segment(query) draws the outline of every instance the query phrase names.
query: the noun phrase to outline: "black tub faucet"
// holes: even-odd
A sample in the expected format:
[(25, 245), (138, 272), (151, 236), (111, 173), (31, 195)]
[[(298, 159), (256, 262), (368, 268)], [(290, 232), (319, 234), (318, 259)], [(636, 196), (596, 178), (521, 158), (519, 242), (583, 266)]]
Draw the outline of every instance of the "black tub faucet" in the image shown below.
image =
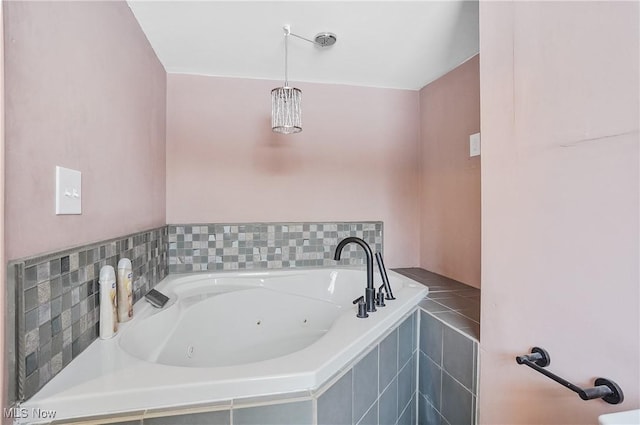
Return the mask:
[(334, 259), (337, 261), (341, 259), (341, 253), (344, 247), (345, 246), (350, 243), (355, 243), (361, 246), (365, 252), (366, 257), (367, 279), (367, 286), (365, 290), (365, 303), (367, 312), (376, 312), (375, 301), (375, 289), (373, 279), (373, 254), (368, 244), (363, 239), (355, 237), (348, 237), (339, 242), (335, 252)]

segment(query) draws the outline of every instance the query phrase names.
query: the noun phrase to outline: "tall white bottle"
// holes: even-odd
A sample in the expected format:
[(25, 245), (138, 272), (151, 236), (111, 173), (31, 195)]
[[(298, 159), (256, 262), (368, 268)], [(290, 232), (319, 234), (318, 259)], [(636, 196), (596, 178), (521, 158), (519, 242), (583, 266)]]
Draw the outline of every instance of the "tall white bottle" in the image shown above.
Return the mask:
[(118, 324), (117, 317), (116, 282), (115, 272), (113, 266), (103, 266), (100, 271), (100, 276), (99, 280), (100, 286), (100, 339), (108, 339), (113, 337), (117, 331)]
[(117, 301), (118, 319), (119, 322), (125, 322), (129, 320), (133, 317), (133, 304), (132, 281), (132, 264), (130, 260), (125, 257), (118, 262), (117, 287), (117, 291), (118, 297)]

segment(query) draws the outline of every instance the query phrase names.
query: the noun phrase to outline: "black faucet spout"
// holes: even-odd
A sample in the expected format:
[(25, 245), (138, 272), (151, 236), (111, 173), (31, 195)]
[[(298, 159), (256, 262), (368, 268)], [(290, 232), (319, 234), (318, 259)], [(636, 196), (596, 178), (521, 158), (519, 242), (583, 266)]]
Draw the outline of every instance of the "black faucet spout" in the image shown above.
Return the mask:
[(368, 313), (371, 312), (376, 311), (375, 304), (375, 290), (373, 278), (373, 254), (368, 244), (363, 239), (355, 237), (347, 237), (339, 242), (335, 252), (334, 259), (336, 261), (340, 260), (342, 251), (345, 246), (350, 243), (354, 243), (362, 247), (365, 252), (366, 258), (367, 280), (367, 286), (365, 292), (365, 300)]

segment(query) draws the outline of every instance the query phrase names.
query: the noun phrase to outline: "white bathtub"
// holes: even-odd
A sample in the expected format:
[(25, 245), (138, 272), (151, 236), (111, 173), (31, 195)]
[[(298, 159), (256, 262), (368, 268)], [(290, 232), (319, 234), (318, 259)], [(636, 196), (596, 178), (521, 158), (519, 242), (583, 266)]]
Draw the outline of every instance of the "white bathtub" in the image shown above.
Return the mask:
[[(21, 407), (57, 410), (56, 419), (151, 409), (316, 389), (344, 367), (414, 308), (427, 292), (426, 287), (389, 270), (389, 276), (395, 299), (366, 319), (356, 318), (353, 300), (364, 293), (366, 274), (362, 268), (323, 268), (302, 270), (178, 275), (170, 275), (155, 287), (171, 298), (163, 309), (156, 309), (143, 300), (135, 304), (133, 320), (120, 326), (119, 333), (113, 339), (96, 341)], [(374, 281), (381, 282), (377, 274)]]

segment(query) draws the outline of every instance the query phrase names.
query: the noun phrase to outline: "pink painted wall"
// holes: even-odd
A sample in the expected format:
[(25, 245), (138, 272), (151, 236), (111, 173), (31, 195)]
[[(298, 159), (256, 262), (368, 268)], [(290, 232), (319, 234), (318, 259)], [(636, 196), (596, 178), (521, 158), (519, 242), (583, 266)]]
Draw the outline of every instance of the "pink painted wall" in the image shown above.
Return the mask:
[[(165, 224), (165, 110), (166, 74), (125, 1), (111, 2), (5, 2), (6, 148), (6, 238), (8, 260), (109, 238)], [(55, 165), (82, 171), (83, 214), (79, 216), (56, 216), (54, 196)]]
[[(5, 371), (4, 354), (6, 350), (4, 346), (4, 328), (6, 285), (5, 242), (4, 228), (5, 204), (4, 200), (5, 184), (5, 139), (4, 114), (5, 110), (4, 105), (4, 42), (3, 31), (4, 27), (3, 10), (3, 0), (0, 0), (0, 319), (0, 341), (2, 341), (3, 348), (0, 352), (0, 379), (0, 397), (2, 408), (7, 407), (7, 399), (8, 377)], [(5, 423), (8, 419), (3, 419), (0, 423)]]
[(389, 267), (414, 266), (419, 262), (418, 209), (418, 169), (419, 94), (414, 91), (317, 84), (298, 84), (303, 91), (303, 131), (295, 135), (276, 135), (270, 128), (270, 91), (282, 82), (169, 74), (167, 88), (167, 222), (172, 223), (203, 222), (299, 221), (331, 221), (384, 220), (385, 260)]
[[(480, 61), (482, 140), (482, 288), (480, 404), (480, 422), (484, 424), (596, 424), (601, 413), (640, 408), (640, 378), (639, 173), (639, 77), (639, 2), (480, 2)], [(625, 392), (624, 404), (613, 406), (599, 400), (584, 402), (575, 394), (530, 369), (516, 364), (514, 356), (527, 352), (533, 344), (547, 349), (553, 358), (549, 369), (577, 384), (589, 387), (598, 375), (615, 380)]]
[(476, 287), (480, 287), (480, 156), (469, 157), (469, 135), (480, 132), (480, 105), (479, 58), (477, 55), (465, 63), (420, 90), (421, 163), (420, 186), (420, 266), (424, 268)]

